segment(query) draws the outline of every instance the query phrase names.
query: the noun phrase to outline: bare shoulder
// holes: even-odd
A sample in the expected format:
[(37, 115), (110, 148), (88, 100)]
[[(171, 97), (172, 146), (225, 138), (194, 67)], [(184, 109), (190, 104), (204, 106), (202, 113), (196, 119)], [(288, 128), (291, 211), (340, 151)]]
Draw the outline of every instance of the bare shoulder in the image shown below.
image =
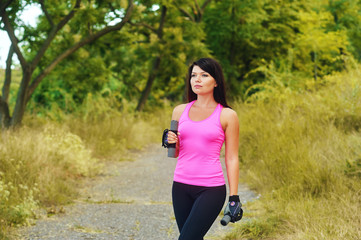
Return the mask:
[(222, 109), (221, 115), (223, 115), (228, 118), (235, 118), (239, 119), (238, 118), (236, 111), (235, 111), (232, 109), (227, 107), (226, 109), (226, 107)]
[(177, 120), (178, 122), (180, 118), (187, 105), (188, 104), (181, 104), (177, 106), (176, 106), (173, 111), (172, 118), (172, 120)]
[(230, 125), (238, 125), (238, 117), (237, 112), (230, 108), (223, 108), (221, 114), (220, 118), (221, 124), (224, 130)]

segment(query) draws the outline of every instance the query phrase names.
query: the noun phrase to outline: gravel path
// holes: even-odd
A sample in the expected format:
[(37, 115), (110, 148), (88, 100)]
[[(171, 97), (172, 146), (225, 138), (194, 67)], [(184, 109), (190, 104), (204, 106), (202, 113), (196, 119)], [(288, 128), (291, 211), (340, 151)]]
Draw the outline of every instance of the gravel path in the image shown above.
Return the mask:
[[(34, 226), (19, 229), (19, 239), (59, 239), (74, 240), (107, 239), (136, 240), (158, 240), (177, 239), (178, 233), (171, 202), (171, 191), (172, 181), (176, 160), (167, 157), (167, 151), (156, 144), (136, 156), (135, 160), (108, 164), (100, 176), (88, 180), (81, 192), (81, 197), (72, 205), (64, 207), (64, 213), (39, 219)], [(233, 223), (224, 228), (219, 222), (220, 216), (207, 234), (205, 239), (221, 239), (221, 236), (232, 229)], [(239, 192), (242, 204), (257, 197), (244, 185), (239, 185)]]

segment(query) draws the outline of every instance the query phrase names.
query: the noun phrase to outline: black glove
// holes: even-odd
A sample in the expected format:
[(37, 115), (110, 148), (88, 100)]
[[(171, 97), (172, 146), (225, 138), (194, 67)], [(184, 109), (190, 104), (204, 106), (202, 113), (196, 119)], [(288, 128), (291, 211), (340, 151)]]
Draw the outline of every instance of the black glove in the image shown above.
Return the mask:
[(229, 197), (229, 202), (226, 207), (224, 211), (224, 216), (228, 215), (231, 217), (230, 221), (234, 223), (235, 222), (241, 220), (241, 219), (243, 215), (242, 205), (240, 202), (239, 196), (237, 195), (233, 195)]
[(163, 131), (162, 140), (162, 145), (164, 148), (168, 148), (169, 144), (168, 141), (167, 137), (168, 139), (168, 131), (170, 130), (166, 129)]

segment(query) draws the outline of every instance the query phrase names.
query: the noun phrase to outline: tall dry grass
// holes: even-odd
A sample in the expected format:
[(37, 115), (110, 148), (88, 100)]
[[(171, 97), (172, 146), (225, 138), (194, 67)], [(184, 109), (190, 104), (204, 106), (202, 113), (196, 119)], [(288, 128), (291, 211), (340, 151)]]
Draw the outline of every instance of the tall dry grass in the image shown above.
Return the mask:
[(45, 124), (42, 129), (32, 129), (25, 127), (19, 130), (2, 132), (0, 142), (0, 235), (4, 236), (9, 227), (18, 225), (27, 224), (29, 220), (35, 215), (35, 210), (40, 206), (48, 206), (67, 203), (76, 196), (76, 188), (79, 178), (83, 176), (93, 176), (97, 171), (98, 165), (96, 159), (92, 157), (91, 153), (85, 146), (82, 140), (77, 136), (71, 133), (64, 127), (52, 124)]
[(240, 223), (232, 234), (228, 235), (225, 239), (361, 239), (361, 87), (361, 72), (356, 68), (346, 73), (338, 74), (323, 80), (321, 84), (315, 82), (313, 87), (297, 92), (289, 90), (286, 86), (270, 81), (264, 89), (269, 89), (253, 96), (246, 104), (238, 103), (235, 107), (240, 119), (240, 159), (242, 174), (242, 178), (261, 194), (260, 200), (247, 205), (246, 215), (250, 218)]
[(124, 102), (119, 105), (118, 101), (111, 96), (105, 98), (98, 96), (92, 96), (90, 95), (84, 105), (74, 115), (64, 120), (65, 124), (71, 129), (71, 131), (81, 137), (85, 142), (89, 149), (91, 149), (96, 157), (100, 159), (111, 160), (123, 160), (129, 158), (129, 150), (138, 150), (142, 149), (151, 143), (156, 143), (160, 144), (161, 140), (161, 134), (164, 128), (168, 127), (170, 121), (171, 109), (166, 102), (164, 107), (155, 108), (150, 112), (134, 112), (134, 107), (130, 103)]
[(158, 143), (160, 148), (162, 130), (169, 124), (170, 113), (171, 109), (166, 107), (157, 109), (149, 113), (134, 113), (130, 104), (124, 103), (120, 107), (115, 99), (89, 95), (85, 104), (72, 114), (66, 114), (55, 106), (51, 112), (44, 111), (39, 118), (36, 114), (27, 115), (24, 120), (24, 126), (16, 131), (1, 132), (0, 145), (0, 239), (7, 238), (14, 226), (27, 224), (35, 217), (37, 208), (70, 203), (77, 196), (81, 181), (85, 177), (91, 177), (101, 171), (102, 161), (117, 161), (131, 158), (128, 151), (141, 149), (152, 143)]

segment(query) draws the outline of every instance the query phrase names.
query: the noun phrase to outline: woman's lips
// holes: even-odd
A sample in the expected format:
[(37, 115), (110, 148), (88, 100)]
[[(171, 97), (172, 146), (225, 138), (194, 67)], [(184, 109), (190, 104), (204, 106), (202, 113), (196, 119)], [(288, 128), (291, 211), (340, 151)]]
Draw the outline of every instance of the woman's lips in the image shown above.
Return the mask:
[(199, 85), (194, 85), (195, 88), (201, 88), (203, 86)]

